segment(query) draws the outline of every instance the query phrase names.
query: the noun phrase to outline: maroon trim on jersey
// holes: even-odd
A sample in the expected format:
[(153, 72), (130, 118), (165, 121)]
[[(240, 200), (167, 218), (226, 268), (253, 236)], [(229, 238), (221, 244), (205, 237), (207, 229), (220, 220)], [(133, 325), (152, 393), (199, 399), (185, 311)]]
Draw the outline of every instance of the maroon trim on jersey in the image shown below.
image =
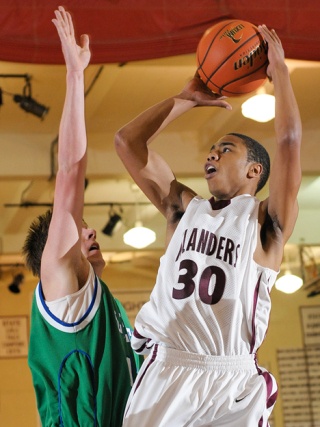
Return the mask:
[[(153, 352), (148, 364), (147, 365), (144, 370), (143, 373), (142, 372), (140, 376), (141, 368), (140, 371), (137, 378), (138, 378), (136, 385), (134, 385), (134, 391), (133, 393), (134, 395), (140, 385), (147, 371), (151, 365), (155, 360), (157, 355), (158, 349), (158, 344), (155, 344), (154, 347)], [(130, 407), (130, 403), (126, 411), (126, 414)]]
[[(266, 383), (267, 390), (266, 407), (268, 408), (272, 407), (275, 403), (278, 395), (278, 390), (277, 390), (272, 394), (271, 395), (272, 392), (273, 380), (270, 373), (266, 371), (262, 372), (258, 367), (258, 371), (259, 375), (262, 375)], [(262, 427), (263, 425), (263, 418), (262, 416), (259, 422), (258, 427)]]
[(133, 334), (135, 338), (140, 339), (138, 340), (143, 340), (143, 344), (137, 349), (135, 347), (134, 351), (138, 353), (142, 353), (145, 349), (147, 346), (147, 345), (151, 340), (150, 338), (148, 339), (145, 337), (139, 334), (135, 327), (133, 333)]
[(254, 294), (253, 308), (252, 321), (252, 335), (250, 347), (250, 354), (252, 354), (255, 346), (255, 341), (256, 335), (255, 337), (256, 332), (255, 323), (256, 311), (258, 298), (259, 292), (260, 284), (262, 273), (261, 273), (257, 282)]
[(144, 371), (139, 378), (139, 379), (137, 382), (134, 393), (135, 393), (138, 388), (140, 385), (147, 371), (151, 365), (155, 360), (158, 352), (158, 344), (155, 344), (154, 347), (152, 355), (149, 362), (146, 367)]
[(136, 338), (141, 339), (145, 339), (147, 338), (143, 336), (136, 330), (138, 329), (134, 328), (133, 334)]
[(231, 200), (221, 200), (215, 201), (215, 198), (213, 197), (209, 199), (210, 205), (211, 203), (212, 210), (220, 210), (227, 206), (231, 203)]
[[(264, 371), (264, 373), (259, 367), (257, 361), (256, 354), (255, 356), (255, 362), (258, 374), (262, 376), (264, 378), (266, 385), (267, 389), (266, 398), (266, 407), (268, 408), (272, 407), (275, 403), (278, 395), (278, 388), (276, 388), (275, 392), (271, 395), (274, 381), (271, 375), (268, 371)], [(259, 421), (258, 426), (258, 427), (262, 427), (263, 425), (263, 415)]]

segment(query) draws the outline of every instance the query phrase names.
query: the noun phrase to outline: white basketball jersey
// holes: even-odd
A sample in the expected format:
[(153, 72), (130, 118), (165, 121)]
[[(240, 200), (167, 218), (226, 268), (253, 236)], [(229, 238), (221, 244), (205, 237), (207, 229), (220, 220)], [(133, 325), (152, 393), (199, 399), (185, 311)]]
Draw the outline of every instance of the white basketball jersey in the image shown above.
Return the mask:
[(197, 196), (190, 202), (186, 211), (181, 219), (166, 251), (161, 259), (156, 283), (150, 298), (137, 315), (132, 346), (138, 352), (147, 353), (149, 348), (155, 343), (180, 350), (202, 354), (235, 356), (255, 353), (263, 341), (267, 330), (271, 305), (269, 294), (277, 275), (275, 271), (258, 265), (253, 259), (257, 243), (259, 200), (249, 195), (240, 195), (228, 201), (213, 202), (215, 199), (205, 200)]

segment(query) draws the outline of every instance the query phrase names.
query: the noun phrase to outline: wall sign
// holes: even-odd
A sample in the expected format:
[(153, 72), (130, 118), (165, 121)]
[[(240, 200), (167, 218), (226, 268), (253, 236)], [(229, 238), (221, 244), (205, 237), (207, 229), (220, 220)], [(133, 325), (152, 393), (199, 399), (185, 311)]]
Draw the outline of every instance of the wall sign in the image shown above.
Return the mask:
[(320, 306), (307, 306), (300, 308), (301, 312), (302, 330), (304, 338), (304, 346), (320, 345)]
[(0, 316), (0, 358), (6, 358), (27, 357), (28, 351), (28, 316)]

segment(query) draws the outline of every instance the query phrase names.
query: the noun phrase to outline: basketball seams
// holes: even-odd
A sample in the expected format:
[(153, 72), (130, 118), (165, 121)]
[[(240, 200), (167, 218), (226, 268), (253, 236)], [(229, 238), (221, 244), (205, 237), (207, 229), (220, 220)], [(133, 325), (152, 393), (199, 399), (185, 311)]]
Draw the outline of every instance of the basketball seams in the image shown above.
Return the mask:
[(245, 42), (235, 50), (228, 56), (224, 59), (224, 60), (210, 75), (208, 79), (209, 81), (213, 75), (216, 74), (216, 73), (227, 61), (241, 49), (255, 37), (257, 36), (257, 34), (253, 34), (249, 39), (245, 40)]
[[(251, 71), (251, 73), (246, 74), (236, 79), (230, 81), (220, 87), (220, 91), (228, 92), (230, 96), (231, 95), (245, 95), (244, 93), (240, 93), (228, 91), (228, 90), (224, 88), (229, 85), (245, 78), (253, 74), (264, 67), (268, 64), (268, 61), (266, 61), (266, 62), (256, 69)], [(219, 86), (214, 85), (217, 87)], [(225, 95), (227, 95), (226, 93)]]
[[(198, 70), (200, 69), (203, 71), (202, 67), (204, 63), (205, 62), (212, 45), (218, 36), (220, 36), (222, 31), (228, 26), (235, 22), (237, 22), (233, 20), (231, 20), (226, 23), (224, 27), (221, 28), (219, 32), (215, 35), (206, 49), (206, 52), (201, 63), (200, 62), (199, 55), (199, 51), (197, 51), (197, 55), (198, 63), (199, 63)], [(208, 79), (206, 83), (207, 83), (209, 79)]]

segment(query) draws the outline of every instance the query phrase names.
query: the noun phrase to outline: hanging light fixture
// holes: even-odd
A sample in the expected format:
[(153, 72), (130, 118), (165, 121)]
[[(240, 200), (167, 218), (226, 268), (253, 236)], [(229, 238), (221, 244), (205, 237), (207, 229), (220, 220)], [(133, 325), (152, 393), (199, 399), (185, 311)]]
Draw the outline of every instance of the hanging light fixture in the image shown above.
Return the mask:
[(21, 109), (38, 117), (42, 120), (48, 112), (49, 108), (39, 103), (35, 100), (32, 98), (30, 77), (29, 76), (26, 78), (26, 82), (25, 85), (23, 89), (23, 95), (14, 95), (13, 98), (14, 101), (19, 104)]
[(135, 248), (140, 249), (148, 246), (156, 240), (156, 233), (150, 229), (143, 226), (142, 221), (136, 221), (134, 227), (129, 230), (124, 234), (123, 239), (124, 243)]
[(156, 239), (156, 233), (152, 230), (143, 226), (142, 222), (140, 218), (139, 208), (139, 204), (137, 200), (137, 194), (141, 191), (137, 185), (133, 184), (131, 188), (135, 198), (135, 213), (136, 219), (134, 227), (130, 229), (123, 235), (123, 239), (124, 243), (135, 248), (140, 249), (144, 248), (148, 246), (153, 243)]
[[(292, 273), (289, 266), (290, 265), (289, 258), (289, 250), (287, 246), (284, 252), (285, 271), (283, 275), (277, 280), (276, 279), (275, 285), (276, 289), (280, 291), (285, 293), (290, 294), (295, 292), (302, 287), (303, 283), (303, 282), (302, 278), (296, 275), (292, 274)], [(300, 258), (300, 262), (301, 264), (301, 260)]]
[(21, 109), (38, 117), (42, 120), (43, 120), (45, 116), (48, 112), (49, 108), (41, 104), (40, 104), (30, 96), (16, 94), (13, 97), (14, 102), (18, 103)]
[(9, 291), (16, 294), (21, 292), (20, 287), (24, 280), (24, 275), (21, 273), (14, 275), (13, 281), (8, 285), (8, 287)]
[(241, 108), (243, 116), (262, 123), (267, 122), (275, 118), (275, 98), (273, 95), (267, 94), (265, 88), (263, 87), (257, 90), (257, 94), (251, 97), (242, 104)]
[(276, 289), (285, 293), (290, 294), (295, 292), (302, 287), (303, 283), (303, 280), (299, 277), (295, 275), (292, 274), (290, 270), (286, 270), (283, 276), (282, 276), (276, 281), (275, 285)]
[[(109, 213), (109, 219), (107, 223), (102, 230), (102, 233), (106, 235), (111, 237), (119, 228), (121, 225), (122, 220), (122, 216), (114, 211), (113, 206), (114, 205), (111, 205)], [(120, 207), (120, 211), (122, 214), (122, 210)]]
[(43, 120), (50, 108), (42, 104), (41, 104), (32, 98), (31, 77), (29, 74), (0, 74), (0, 78), (25, 78), (25, 85), (23, 89), (23, 94), (13, 94), (0, 89), (1, 94), (0, 95), (0, 105), (2, 105), (2, 94), (4, 94), (12, 96), (14, 102), (16, 102), (25, 112), (30, 113), (38, 117)]

